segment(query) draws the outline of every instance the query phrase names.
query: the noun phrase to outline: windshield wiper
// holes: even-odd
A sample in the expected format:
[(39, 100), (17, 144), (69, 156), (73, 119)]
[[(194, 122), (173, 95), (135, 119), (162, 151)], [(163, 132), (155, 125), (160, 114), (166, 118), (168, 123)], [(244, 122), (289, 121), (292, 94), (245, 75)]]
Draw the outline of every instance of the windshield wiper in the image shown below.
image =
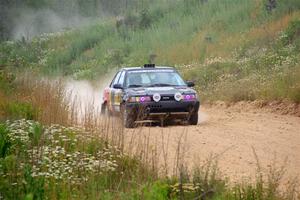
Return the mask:
[(176, 86), (174, 85), (163, 83), (155, 83), (157, 84), (152, 84), (151, 87), (155, 87), (156, 86), (160, 87), (171, 86)]
[(140, 87), (144, 87), (141, 85), (136, 84), (132, 84), (127, 87), (129, 88)]

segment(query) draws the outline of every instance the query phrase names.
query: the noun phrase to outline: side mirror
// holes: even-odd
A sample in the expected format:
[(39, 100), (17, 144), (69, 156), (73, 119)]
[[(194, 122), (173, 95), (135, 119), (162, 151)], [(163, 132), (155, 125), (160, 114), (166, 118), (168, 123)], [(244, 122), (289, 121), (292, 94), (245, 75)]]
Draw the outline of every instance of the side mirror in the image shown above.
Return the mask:
[(114, 84), (113, 87), (115, 89), (123, 89), (123, 86), (120, 84)]
[(195, 85), (196, 84), (192, 81), (186, 81), (187, 86), (190, 87), (194, 87)]

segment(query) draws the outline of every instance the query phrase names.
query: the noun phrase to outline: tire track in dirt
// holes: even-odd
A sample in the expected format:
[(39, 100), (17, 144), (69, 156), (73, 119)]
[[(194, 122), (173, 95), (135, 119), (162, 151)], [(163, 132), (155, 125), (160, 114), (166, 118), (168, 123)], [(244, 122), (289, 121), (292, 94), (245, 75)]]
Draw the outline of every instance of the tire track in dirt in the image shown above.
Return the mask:
[(183, 143), (182, 147), (185, 152), (182, 156), (189, 167), (192, 167), (195, 162), (202, 163), (212, 154), (218, 157), (218, 165), (221, 172), (232, 180), (237, 181), (250, 178), (255, 178), (257, 163), (253, 150), (254, 149), (261, 165), (266, 172), (275, 164), (277, 168), (285, 165), (287, 173), (287, 177), (294, 177), (300, 173), (300, 118), (292, 116), (269, 113), (262, 110), (256, 109), (244, 111), (238, 110), (231, 110), (230, 108), (208, 107), (202, 107), (200, 113), (200, 123), (196, 126), (171, 126), (163, 128), (159, 127), (142, 127), (137, 130), (126, 130), (126, 137), (128, 138), (135, 134), (140, 135), (137, 137), (150, 137), (149, 139), (151, 144), (158, 144), (158, 152), (162, 155), (168, 145), (167, 155), (169, 168), (171, 171), (176, 155), (176, 150), (178, 147), (178, 138), (181, 138)]

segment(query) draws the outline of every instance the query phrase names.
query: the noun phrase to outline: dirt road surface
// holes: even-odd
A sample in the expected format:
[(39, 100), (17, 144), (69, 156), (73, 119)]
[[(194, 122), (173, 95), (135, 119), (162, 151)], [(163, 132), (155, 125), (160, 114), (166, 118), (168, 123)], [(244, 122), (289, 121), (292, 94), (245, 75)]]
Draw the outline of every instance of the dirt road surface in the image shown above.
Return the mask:
[[(275, 114), (258, 109), (245, 110), (241, 108), (236, 109), (220, 107), (204, 107), (199, 111), (200, 121), (197, 126), (171, 126), (162, 128), (160, 127), (143, 127), (136, 130), (126, 130), (127, 138), (136, 138), (138, 134), (139, 140), (144, 140), (144, 145), (158, 145), (158, 151), (161, 157), (167, 157), (167, 162), (171, 171), (178, 151), (178, 141), (181, 140), (182, 144), (181, 150), (184, 149), (184, 153), (183, 157), (189, 167), (204, 161), (212, 155), (218, 159), (218, 165), (223, 175), (228, 176), (230, 180), (239, 182), (246, 179), (254, 180), (257, 167), (257, 160), (254, 154), (255, 151), (260, 164), (263, 170), (268, 171), (270, 167), (275, 167), (279, 168), (284, 164), (286, 171), (286, 178), (293, 177), (300, 175), (300, 118), (293, 116)], [(145, 140), (150, 137), (150, 141)]]
[[(201, 164), (207, 160), (211, 155), (218, 160), (218, 165), (221, 172), (233, 181), (240, 181), (243, 179), (254, 178), (256, 173), (257, 161), (254, 155), (254, 150), (262, 167), (266, 171), (275, 164), (278, 169), (283, 165), (286, 167), (286, 177), (294, 177), (300, 174), (300, 117), (285, 115), (275, 114), (265, 110), (249, 107), (245, 104), (239, 106), (227, 108), (219, 105), (215, 106), (202, 106), (199, 113), (200, 119), (197, 126), (183, 126), (155, 127), (143, 126), (139, 128), (125, 130), (125, 145), (129, 151), (134, 151), (139, 154), (151, 154), (151, 148), (161, 164), (162, 168), (168, 169), (168, 173), (172, 173), (173, 168), (176, 164), (176, 157), (180, 156), (190, 168), (195, 164)], [(69, 81), (66, 90), (71, 91), (82, 104), (83, 108), (88, 106), (92, 100), (93, 107), (100, 107), (101, 97), (103, 87), (95, 88), (91, 85), (81, 81)], [(113, 125), (120, 129), (120, 121), (115, 120)], [(179, 140), (181, 144), (179, 149), (180, 155), (178, 153), (178, 148)], [(152, 156), (145, 156), (152, 160)]]

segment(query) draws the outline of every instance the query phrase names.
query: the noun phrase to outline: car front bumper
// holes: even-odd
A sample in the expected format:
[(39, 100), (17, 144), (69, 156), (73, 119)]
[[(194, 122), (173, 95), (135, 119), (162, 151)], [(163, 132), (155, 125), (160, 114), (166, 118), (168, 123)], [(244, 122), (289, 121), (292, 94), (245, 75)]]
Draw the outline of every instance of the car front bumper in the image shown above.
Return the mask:
[(155, 102), (133, 103), (126, 103), (125, 109), (129, 112), (133, 114), (137, 117), (137, 120), (146, 120), (166, 118), (185, 118), (192, 114), (193, 113), (198, 112), (200, 106), (200, 102), (198, 101), (179, 101), (181, 102), (173, 101), (161, 101), (159, 102)]

